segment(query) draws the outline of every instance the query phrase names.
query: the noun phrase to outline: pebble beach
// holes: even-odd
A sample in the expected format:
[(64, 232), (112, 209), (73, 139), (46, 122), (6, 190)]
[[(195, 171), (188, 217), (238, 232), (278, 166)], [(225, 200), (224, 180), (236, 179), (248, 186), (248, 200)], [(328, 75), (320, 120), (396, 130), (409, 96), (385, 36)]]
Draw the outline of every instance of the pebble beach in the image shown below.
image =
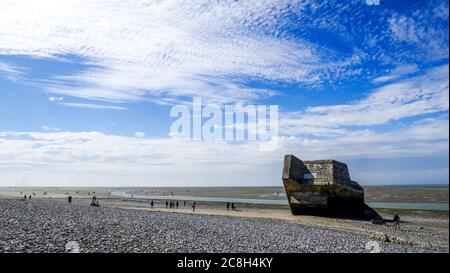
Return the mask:
[[(390, 242), (361, 233), (307, 225), (279, 219), (225, 216), (221, 215), (208, 215), (189, 213), (178, 213), (150, 210), (127, 209), (104, 206), (92, 207), (86, 202), (68, 204), (65, 200), (37, 199), (26, 201), (18, 199), (0, 199), (0, 252), (63, 252), (72, 251), (70, 245), (75, 243), (79, 252), (95, 253), (99, 252), (113, 253), (118, 252), (149, 253), (198, 252), (261, 252), (302, 253), (307, 252), (356, 253), (373, 251), (372, 242), (376, 242), (379, 252), (448, 252), (448, 246), (429, 245), (423, 246)], [(437, 241), (448, 239), (448, 233), (438, 235)]]

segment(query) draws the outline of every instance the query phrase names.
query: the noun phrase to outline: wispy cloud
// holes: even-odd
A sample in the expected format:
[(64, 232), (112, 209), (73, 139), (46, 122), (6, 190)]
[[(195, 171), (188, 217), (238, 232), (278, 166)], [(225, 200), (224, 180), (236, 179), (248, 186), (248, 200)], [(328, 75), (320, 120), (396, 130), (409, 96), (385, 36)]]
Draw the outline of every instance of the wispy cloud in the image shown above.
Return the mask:
[(47, 99), (49, 99), (49, 101), (55, 102), (59, 102), (63, 101), (64, 98), (63, 97), (51, 96)]
[(319, 135), (347, 133), (345, 129), (354, 126), (369, 126), (378, 125), (408, 117), (412, 117), (427, 114), (448, 111), (449, 107), (449, 77), (448, 79), (449, 68), (447, 64), (439, 67), (432, 69), (423, 75), (385, 85), (380, 87), (368, 95), (368, 97), (360, 101), (350, 104), (311, 107), (302, 112), (285, 113), (280, 121), (280, 131), (287, 135), (310, 134), (315, 134)]
[(388, 81), (392, 81), (397, 79), (414, 73), (418, 71), (419, 69), (417, 65), (415, 64), (406, 64), (408, 65), (404, 65), (398, 66), (389, 73), (389, 74), (378, 77), (372, 80), (373, 83), (383, 83)]
[(40, 127), (45, 131), (48, 132), (56, 132), (60, 131), (60, 128), (45, 126)]
[(146, 134), (143, 132), (138, 131), (134, 133), (134, 136), (138, 138), (143, 138)]
[(64, 106), (71, 107), (79, 108), (94, 109), (100, 109), (119, 110), (129, 110), (125, 107), (113, 105), (102, 105), (98, 104), (82, 103), (63, 102), (59, 102), (59, 104)]
[[(358, 2), (286, 1), (178, 1), (174, 2), (146, 1), (126, 1), (111, 0), (98, 2), (69, 0), (65, 1), (48, 0), (37, 3), (21, 0), (10, 1), (4, 0), (2, 6), (0, 37), (0, 54), (19, 54), (37, 57), (63, 58), (68, 55), (82, 56), (85, 64), (93, 65), (88, 69), (71, 74), (50, 76), (41, 87), (47, 92), (61, 95), (108, 101), (147, 100), (163, 103), (181, 100), (187, 96), (198, 95), (215, 102), (251, 101), (278, 95), (276, 91), (252, 87), (247, 82), (254, 80), (294, 83), (312, 87), (356, 77), (375, 76), (381, 71), (373, 66), (370, 71), (364, 64), (378, 58), (387, 64), (396, 61), (410, 62), (407, 56), (418, 56), (415, 52), (400, 47), (404, 41), (419, 41), (431, 47), (437, 58), (448, 58), (446, 33), (445, 29), (431, 28), (430, 23), (418, 18), (367, 7)], [(324, 37), (331, 36), (336, 42), (328, 43), (306, 38), (321, 32)], [(371, 14), (380, 19), (376, 26), (360, 24)], [(429, 17), (435, 20), (445, 21), (445, 12), (441, 9), (439, 15), (430, 13)], [(335, 43), (345, 44), (346, 50), (334, 48)], [(392, 35), (382, 35), (385, 28), (390, 28)], [(352, 10), (352, 20), (348, 20), (348, 10)]]
[(22, 78), (22, 77), (24, 73), (24, 68), (4, 62), (0, 61), (0, 78), (3, 78), (7, 80), (14, 81), (14, 82), (17, 81)]

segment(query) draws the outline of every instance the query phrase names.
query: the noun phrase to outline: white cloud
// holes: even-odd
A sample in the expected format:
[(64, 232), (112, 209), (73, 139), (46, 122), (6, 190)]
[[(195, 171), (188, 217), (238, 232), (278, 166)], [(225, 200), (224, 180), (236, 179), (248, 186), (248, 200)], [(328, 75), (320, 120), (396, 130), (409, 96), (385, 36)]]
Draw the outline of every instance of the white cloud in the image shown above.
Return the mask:
[(400, 78), (418, 71), (419, 69), (417, 65), (415, 64), (409, 64), (405, 65), (399, 66), (394, 69), (387, 75), (381, 76), (376, 78), (372, 80), (372, 82), (377, 83), (382, 83)]
[(49, 101), (56, 102), (64, 101), (62, 100), (65, 98), (61, 97), (51, 96), (47, 99), (49, 99)]
[[(448, 116), (437, 119), (426, 119), (410, 126), (385, 133), (378, 133), (368, 130), (356, 131), (331, 139), (321, 139), (293, 137), (280, 137), (278, 149), (268, 152), (260, 151), (258, 142), (237, 143), (192, 141), (173, 138), (141, 138), (110, 135), (97, 132), (0, 132), (0, 184), (8, 185), (8, 179), (19, 175), (33, 172), (42, 176), (39, 181), (37, 176), (28, 178), (41, 185), (58, 182), (79, 185), (88, 181), (94, 185), (116, 185), (149, 185), (149, 179), (156, 185), (211, 185), (273, 185), (279, 183), (282, 160), (284, 153), (293, 153), (304, 159), (331, 158), (341, 159), (360, 158), (385, 158), (447, 155), (449, 150), (448, 133)], [(47, 179), (57, 179), (52, 182)]]
[(447, 64), (439, 67), (432, 69), (423, 75), (385, 85), (377, 89), (366, 98), (360, 101), (350, 104), (311, 107), (303, 112), (285, 113), (280, 120), (280, 130), (283, 134), (292, 135), (305, 134), (330, 135), (348, 133), (345, 128), (353, 126), (369, 126), (378, 125), (404, 118), (439, 112), (448, 111), (449, 107), (449, 77), (448, 79), (449, 68)]
[(146, 134), (143, 132), (138, 131), (134, 133), (134, 136), (138, 138), (143, 138)]
[[(199, 92), (203, 96), (219, 99), (246, 100), (254, 98), (257, 92), (266, 91), (247, 89), (222, 77), (243, 75), (273, 79), (294, 79), (310, 83), (311, 64), (318, 61), (310, 46), (281, 39), (272, 39), (248, 31), (259, 18), (277, 17), (279, 11), (288, 7), (288, 2), (253, 2), (234, 4), (219, 3), (215, 5), (201, 2), (179, 2), (131, 1), (125, 4), (121, 1), (49, 1), (34, 3), (27, 1), (3, 1), (0, 37), (0, 54), (23, 54), (35, 56), (55, 56), (59, 54), (74, 54), (86, 57), (99, 67), (79, 74), (56, 78), (57, 84), (48, 86), (50, 92), (86, 98), (121, 100), (136, 99), (146, 95), (175, 97)], [(67, 82), (82, 85), (75, 88), (66, 87)], [(211, 94), (212, 85), (218, 88)], [(241, 90), (239, 95), (235, 89)]]
[[(389, 29), (394, 40), (407, 43), (418, 48), (422, 53), (418, 55), (424, 55), (428, 61), (433, 60), (448, 59), (448, 6), (447, 9), (447, 13), (445, 16), (445, 8), (441, 7), (449, 4), (442, 3), (442, 4), (435, 3), (436, 5), (431, 8), (424, 8), (408, 16), (401, 14), (393, 14), (389, 19)], [(447, 31), (444, 31), (442, 23), (447, 24)]]
[(91, 103), (78, 103), (64, 102), (60, 102), (59, 104), (64, 106), (71, 107), (79, 108), (94, 109), (100, 109), (119, 110), (127, 110), (127, 108), (126, 107), (111, 105), (89, 104)]
[(15, 66), (5, 62), (0, 61), (0, 78), (3, 78), (7, 80), (13, 81), (17, 81), (21, 79), (23, 75), (24, 71), (23, 73), (24, 68)]
[(336, 75), (345, 75), (344, 67), (360, 61), (360, 53), (347, 57), (339, 57), (323, 47), (298, 38), (294, 39), (288, 35), (279, 33), (281, 27), (287, 24), (287, 14), (292, 13), (301, 15), (305, 21), (310, 21), (302, 10), (311, 3), (292, 1), (260, 1), (254, 0), (242, 2), (172, 1), (123, 1), (113, 0), (96, 2), (75, 0), (59, 1), (49, 0), (32, 3), (24, 0), (4, 1), (1, 8), (2, 14), (0, 21), (0, 54), (18, 54), (40, 57), (65, 58), (67, 54), (79, 56), (94, 67), (76, 74), (57, 76), (44, 81), (43, 88), (46, 92), (89, 99), (112, 100), (117, 101), (147, 99), (162, 103), (182, 97), (197, 95), (216, 102), (250, 101), (277, 94), (271, 90), (251, 88), (246, 85), (246, 79), (260, 79), (300, 83), (308, 85), (316, 85)]
[(45, 131), (48, 132), (55, 132), (60, 131), (60, 128), (45, 126), (40, 127)]

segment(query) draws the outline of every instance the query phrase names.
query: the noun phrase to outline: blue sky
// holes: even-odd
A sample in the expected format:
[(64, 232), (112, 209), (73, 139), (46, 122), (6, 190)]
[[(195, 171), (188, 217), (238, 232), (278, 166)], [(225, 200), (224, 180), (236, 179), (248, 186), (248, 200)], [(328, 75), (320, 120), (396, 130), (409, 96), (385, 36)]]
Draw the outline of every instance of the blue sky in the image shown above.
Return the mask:
[[(242, 1), (106, 1), (0, 1), (0, 185), (164, 186), (281, 185), (280, 177), (283, 154), (292, 153), (303, 159), (334, 158), (348, 163), (353, 178), (363, 184), (448, 183), (449, 170), (448, 109), (448, 1), (380, 1), (380, 5), (367, 5), (365, 0), (345, 1)], [(275, 151), (261, 152), (254, 142), (235, 143), (180, 140), (169, 137), (170, 124), (175, 120), (168, 115), (172, 105), (190, 103), (194, 97), (200, 96), (205, 103), (228, 104), (259, 104), (279, 106), (279, 145)]]

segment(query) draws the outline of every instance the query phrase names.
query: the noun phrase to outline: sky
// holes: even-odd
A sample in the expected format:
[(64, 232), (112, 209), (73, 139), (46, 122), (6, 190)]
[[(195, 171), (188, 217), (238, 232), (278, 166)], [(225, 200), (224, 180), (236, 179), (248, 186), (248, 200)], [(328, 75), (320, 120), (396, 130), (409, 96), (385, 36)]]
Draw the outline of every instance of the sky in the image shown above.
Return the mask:
[[(381, 0), (378, 5), (368, 5), (365, 0), (343, 1), (255, 1), (224, 1), (70, 0), (44, 0), (38, 1), (0, 0), (0, 186), (282, 186), (281, 175), (284, 154), (293, 154), (304, 160), (333, 158), (348, 164), (352, 178), (363, 185), (394, 184), (449, 184), (449, 95), (448, 2), (444, 0), (398, 1)], [(257, 141), (198, 141), (177, 138), (170, 134), (170, 127), (174, 120), (169, 113), (173, 105), (189, 105), (195, 96), (207, 104), (230, 105), (278, 105), (278, 148), (262, 152)]]

